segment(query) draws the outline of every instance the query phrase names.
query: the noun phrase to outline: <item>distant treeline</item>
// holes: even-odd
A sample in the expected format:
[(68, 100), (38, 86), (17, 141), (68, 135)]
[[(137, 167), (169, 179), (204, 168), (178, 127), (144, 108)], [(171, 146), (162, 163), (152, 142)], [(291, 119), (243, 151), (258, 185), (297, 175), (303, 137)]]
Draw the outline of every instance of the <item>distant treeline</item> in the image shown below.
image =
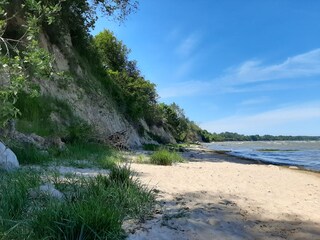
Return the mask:
[(204, 142), (223, 141), (315, 141), (320, 140), (320, 136), (285, 136), (281, 135), (277, 136), (267, 135), (244, 135), (236, 133), (229, 132), (219, 133), (220, 134), (215, 133), (211, 133), (205, 130), (202, 130), (201, 135), (202, 138)]

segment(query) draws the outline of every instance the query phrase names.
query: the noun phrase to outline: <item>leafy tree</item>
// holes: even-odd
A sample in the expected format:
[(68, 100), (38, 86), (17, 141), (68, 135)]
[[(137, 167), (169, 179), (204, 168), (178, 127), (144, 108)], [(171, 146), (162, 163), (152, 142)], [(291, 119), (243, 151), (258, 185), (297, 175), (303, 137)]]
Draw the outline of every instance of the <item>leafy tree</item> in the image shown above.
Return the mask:
[(132, 119), (135, 120), (140, 118), (151, 119), (151, 115), (156, 111), (157, 95), (154, 84), (144, 78), (141, 74), (137, 66), (136, 61), (128, 60), (128, 55), (130, 51), (123, 43), (116, 38), (112, 32), (108, 30), (105, 30), (94, 37), (93, 42), (100, 59), (107, 73), (121, 88), (125, 97), (127, 108), (127, 112)]
[[(105, 29), (105, 30), (101, 32), (97, 35), (94, 38), (94, 43), (99, 54), (103, 64), (106, 69), (113, 71), (118, 71), (120, 72), (125, 70), (127, 65), (129, 65), (128, 62), (128, 55), (130, 51), (124, 44), (115, 37), (111, 31)], [(133, 67), (136, 68), (136, 66)]]
[[(89, 29), (94, 27), (97, 17), (97, 11), (98, 7), (104, 15), (109, 17), (113, 16), (117, 20), (124, 21), (127, 15), (136, 10), (138, 3), (134, 0), (46, 0), (0, 0), (0, 58), (1, 62), (0, 67), (0, 125), (4, 124), (10, 119), (16, 117), (19, 111), (15, 106), (19, 92), (23, 90), (31, 93), (35, 93), (32, 88), (31, 79), (47, 77), (55, 75), (51, 66), (52, 60), (48, 52), (39, 47), (39, 40), (38, 36), (41, 30), (45, 29), (50, 36), (55, 35), (59, 37), (63, 36), (63, 29), (71, 32), (73, 42), (83, 44), (87, 46), (90, 38)], [(24, 24), (16, 23), (22, 20)]]
[(47, 52), (39, 47), (38, 36), (40, 30), (39, 25), (41, 21), (45, 21), (49, 24), (51, 24), (56, 13), (60, 11), (60, 1), (55, 5), (44, 7), (41, 2), (33, 1), (25, 1), (25, 4), (20, 4), (20, 9), (26, 10), (26, 26), (21, 26), (22, 35), (16, 35), (9, 31), (8, 26), (19, 12), (12, 12), (12, 7), (8, 1), (0, 1), (0, 48), (0, 75), (0, 124), (3, 125), (19, 114), (19, 110), (15, 106), (18, 97), (18, 93), (23, 90), (35, 94), (34, 88), (32, 88), (31, 79), (34, 77), (49, 77), (52, 73), (51, 62), (52, 60)]
[(173, 103), (169, 105), (162, 103), (160, 106), (162, 110), (165, 123), (178, 141), (183, 141), (187, 140), (188, 133), (190, 128), (190, 123), (188, 119), (186, 117), (183, 110), (175, 103)]

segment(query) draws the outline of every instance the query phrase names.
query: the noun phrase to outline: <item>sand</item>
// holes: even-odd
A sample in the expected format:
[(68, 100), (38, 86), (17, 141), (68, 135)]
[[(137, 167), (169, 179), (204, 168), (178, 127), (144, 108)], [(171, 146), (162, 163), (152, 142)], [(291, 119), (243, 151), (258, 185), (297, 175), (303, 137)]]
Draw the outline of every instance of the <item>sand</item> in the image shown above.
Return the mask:
[(320, 239), (320, 174), (271, 165), (259, 164), (223, 154), (215, 153), (201, 148), (195, 149), (184, 154), (190, 161), (186, 163), (181, 163), (171, 166), (159, 166), (144, 164), (132, 164), (131, 168), (135, 171), (142, 182), (146, 184), (156, 192), (159, 205), (155, 210), (152, 218), (142, 223), (126, 222), (125, 227), (131, 240), (140, 239), (243, 239)]

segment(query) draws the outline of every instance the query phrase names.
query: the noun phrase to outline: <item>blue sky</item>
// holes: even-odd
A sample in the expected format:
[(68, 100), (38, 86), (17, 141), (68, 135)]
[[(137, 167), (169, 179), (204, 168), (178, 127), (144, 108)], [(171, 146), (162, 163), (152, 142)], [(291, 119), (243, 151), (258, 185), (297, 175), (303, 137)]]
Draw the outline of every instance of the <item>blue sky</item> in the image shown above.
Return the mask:
[(139, 10), (122, 25), (100, 18), (93, 35), (107, 27), (132, 50), (130, 58), (137, 60), (139, 67), (146, 78), (155, 83), (162, 102), (168, 103), (175, 102), (183, 108), (187, 116), (204, 128), (212, 132), (232, 131), (244, 134), (303, 135), (320, 135), (320, 0), (266, 0), (262, 1), (252, 0), (161, 0), (140, 0)]

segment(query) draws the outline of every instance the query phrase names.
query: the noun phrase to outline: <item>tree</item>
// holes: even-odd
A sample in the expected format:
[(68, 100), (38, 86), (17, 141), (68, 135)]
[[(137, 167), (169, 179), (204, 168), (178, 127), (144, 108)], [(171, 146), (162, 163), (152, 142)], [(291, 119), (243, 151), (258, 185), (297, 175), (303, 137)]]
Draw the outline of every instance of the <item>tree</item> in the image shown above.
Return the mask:
[(121, 88), (125, 97), (127, 108), (127, 112), (132, 119), (135, 120), (140, 118), (151, 119), (149, 116), (155, 112), (157, 101), (157, 95), (155, 85), (141, 76), (140, 70), (138, 69), (136, 61), (130, 60), (127, 58), (130, 51), (123, 43), (116, 38), (112, 32), (108, 30), (104, 30), (93, 38), (93, 43), (106, 72)]
[(189, 121), (186, 117), (182, 108), (181, 108), (175, 103), (173, 103), (169, 105), (162, 103), (161, 102), (160, 106), (162, 110), (164, 119), (171, 132), (172, 132), (176, 140), (180, 141), (184, 141), (187, 138), (190, 127)]
[(101, 32), (97, 35), (94, 38), (94, 44), (99, 54), (103, 64), (105, 68), (106, 69), (114, 71), (118, 71), (120, 72), (126, 70), (126, 66), (130, 67), (128, 61), (128, 55), (130, 51), (124, 44), (115, 37), (111, 31), (105, 29), (105, 30)]
[(19, 114), (19, 110), (15, 106), (18, 94), (22, 90), (34, 93), (30, 87), (32, 78), (37, 78), (45, 76), (49, 77), (54, 74), (51, 64), (52, 60), (49, 53), (39, 47), (38, 36), (41, 30), (45, 29), (50, 36), (50, 30), (52, 35), (63, 36), (63, 30), (70, 31), (75, 43), (81, 37), (85, 45), (89, 45), (88, 39), (90, 39), (89, 29), (94, 27), (97, 17), (97, 7), (106, 17), (113, 17), (120, 21), (124, 21), (127, 15), (136, 10), (138, 3), (134, 0), (27, 0), (0, 0), (0, 58), (1, 62), (0, 67), (0, 125), (4, 124), (10, 119)]
[[(49, 77), (52, 73), (51, 62), (52, 60), (47, 52), (39, 47), (38, 39), (38, 35), (40, 31), (39, 24), (42, 21), (47, 21), (48, 24), (51, 24), (56, 13), (60, 11), (60, 1), (55, 5), (44, 7), (41, 2), (33, 1), (26, 1), (25, 5), (15, 6), (10, 5), (8, 1), (1, 1), (0, 8), (0, 63), (0, 72), (1, 76), (0, 81), (0, 125), (5, 125), (11, 119), (15, 117), (19, 114), (19, 110), (15, 106), (18, 97), (18, 93), (23, 90), (35, 94), (35, 92), (30, 80), (34, 77)], [(26, 25), (20, 27), (20, 31), (10, 32), (9, 24), (18, 14), (18, 12), (12, 12), (12, 7), (25, 10), (27, 12), (25, 17)]]

